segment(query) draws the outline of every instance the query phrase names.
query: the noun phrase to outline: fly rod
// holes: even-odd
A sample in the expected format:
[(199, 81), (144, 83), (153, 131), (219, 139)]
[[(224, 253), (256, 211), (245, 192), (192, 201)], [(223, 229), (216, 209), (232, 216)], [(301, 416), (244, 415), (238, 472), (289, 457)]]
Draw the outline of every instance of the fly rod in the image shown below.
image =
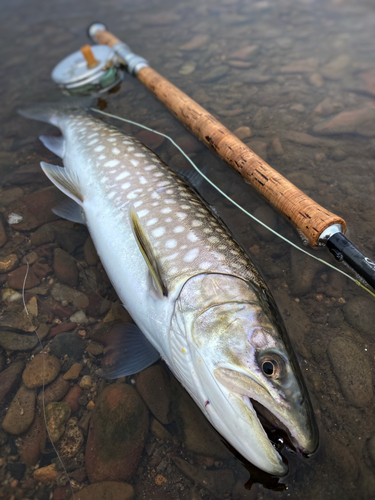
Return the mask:
[(107, 30), (104, 24), (95, 22), (88, 27), (88, 35), (94, 42), (111, 47), (115, 52), (118, 58), (130, 74), (134, 76), (150, 90), (189, 130), (240, 174), (250, 184), (265, 197), (267, 201), (289, 220), (290, 220), (312, 247), (326, 246), (338, 261), (343, 261), (353, 269), (369, 284), (375, 289), (375, 263), (360, 252), (345, 236), (346, 224), (344, 219), (328, 211), (310, 198), (264, 161), (206, 110), (149, 66), (144, 58), (133, 53), (129, 46)]

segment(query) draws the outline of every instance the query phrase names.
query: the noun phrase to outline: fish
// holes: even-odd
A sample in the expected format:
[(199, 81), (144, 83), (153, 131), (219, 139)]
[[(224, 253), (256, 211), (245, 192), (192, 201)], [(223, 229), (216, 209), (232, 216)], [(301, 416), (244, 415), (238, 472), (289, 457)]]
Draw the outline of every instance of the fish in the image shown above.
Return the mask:
[(131, 315), (136, 325), (124, 326), (122, 340), (115, 350), (120, 360), (107, 368), (108, 379), (135, 373), (154, 363), (160, 356), (192, 397), (209, 422), (243, 457), (262, 470), (275, 476), (284, 476), (289, 468), (262, 425), (261, 408), (274, 419), (274, 426), (285, 428), (295, 449), (309, 456), (317, 449), (318, 435), (312, 406), (303, 376), (282, 319), (269, 289), (248, 255), (232, 236), (229, 230), (198, 194), (149, 149), (133, 137), (91, 115), (82, 103), (70, 99), (66, 102), (31, 106), (19, 111), (23, 116), (50, 123), (61, 130), (61, 137), (40, 136), (44, 145), (62, 159), (64, 167), (41, 162), (41, 167), (51, 182), (67, 195), (68, 201), (54, 209), (55, 213), (70, 220), (86, 224), (102, 263), (122, 303)]

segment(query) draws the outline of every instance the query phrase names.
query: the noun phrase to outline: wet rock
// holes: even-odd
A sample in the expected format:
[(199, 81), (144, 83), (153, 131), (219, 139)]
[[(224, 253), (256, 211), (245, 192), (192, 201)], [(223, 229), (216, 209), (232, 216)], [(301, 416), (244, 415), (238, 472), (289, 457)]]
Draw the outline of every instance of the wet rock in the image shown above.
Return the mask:
[(362, 88), (363, 91), (375, 96), (375, 70), (371, 70), (362, 73), (359, 75), (364, 84)]
[(25, 185), (31, 183), (44, 183), (46, 179), (45, 175), (41, 169), (39, 163), (34, 165), (24, 165), (18, 168), (7, 175), (4, 179), (4, 183), (14, 185)]
[(270, 75), (265, 75), (260, 72), (257, 70), (249, 70), (241, 75), (241, 79), (244, 83), (255, 84), (260, 84), (269, 82), (272, 78)]
[(321, 68), (321, 73), (325, 78), (335, 80), (340, 79), (344, 76), (346, 68), (349, 66), (350, 58), (346, 54), (342, 54)]
[(193, 38), (189, 41), (179, 47), (179, 50), (186, 51), (190, 51), (195, 50), (207, 44), (208, 40), (209, 40), (209, 36), (205, 34), (198, 34)]
[(327, 97), (320, 102), (316, 108), (315, 107), (314, 113), (324, 115), (322, 116), (327, 116), (334, 113), (337, 109), (338, 106), (333, 102), (331, 97)]
[(325, 438), (327, 443), (326, 447), (327, 459), (333, 462), (338, 470), (339, 474), (343, 476), (352, 480), (356, 480), (358, 476), (359, 471), (358, 462), (353, 456), (350, 450), (348, 447), (339, 442), (336, 438), (334, 438), (327, 433), (325, 433)]
[(13, 332), (7, 331), (0, 331), (0, 345), (5, 349), (13, 351), (26, 351), (31, 350), (38, 344), (38, 340), (36, 336), (31, 336), (23, 334), (18, 334)]
[(79, 334), (72, 332), (65, 332), (55, 336), (50, 345), (50, 353), (59, 358), (66, 355), (72, 360), (77, 361), (81, 360), (83, 354), (86, 348), (85, 342)]
[(44, 401), (44, 406), (46, 406), (50, 403), (60, 401), (65, 395), (69, 389), (69, 381), (65, 380), (63, 375), (60, 375), (50, 384), (45, 387), (44, 391), (42, 390), (39, 394), (37, 398), (38, 407), (43, 408), (43, 399)]
[(156, 438), (164, 441), (168, 441), (172, 442), (173, 441), (173, 437), (172, 436), (169, 432), (158, 420), (154, 418), (151, 423), (150, 429), (152, 433)]
[(88, 375), (84, 375), (81, 380), (80, 379), (79, 386), (83, 389), (90, 389), (92, 386), (92, 378)]
[(162, 136), (153, 132), (145, 130), (139, 132), (136, 137), (140, 142), (149, 148), (153, 150), (157, 149), (164, 142), (165, 138)]
[(26, 470), (26, 465), (21, 463), (13, 462), (15, 463), (8, 463), (6, 466), (6, 471), (10, 474), (12, 478), (20, 482), (23, 478)]
[(36, 481), (42, 483), (48, 483), (53, 482), (57, 479), (58, 475), (58, 473), (56, 470), (56, 464), (52, 464), (47, 466), (36, 470), (35, 471), (33, 476)]
[(344, 396), (349, 403), (360, 408), (365, 408), (371, 400), (373, 396), (371, 369), (368, 356), (365, 352), (360, 350), (350, 339), (337, 337), (331, 340), (327, 351), (331, 363), (332, 369), (338, 381)]
[(375, 434), (368, 440), (367, 444), (369, 455), (371, 459), (373, 464), (375, 465)]
[(324, 80), (320, 73), (314, 73), (310, 76), (309, 81), (310, 83), (316, 87), (320, 88), (321, 87), (324, 85)]
[(78, 426), (78, 419), (74, 417), (69, 419), (66, 425), (65, 433), (60, 440), (58, 444), (58, 452), (61, 458), (72, 458), (77, 454), (81, 447), (84, 439), (83, 434), (81, 430)]
[(129, 484), (122, 482), (110, 481), (99, 483), (94, 485), (90, 485), (75, 493), (75, 500), (132, 500), (134, 497), (134, 488)]
[(232, 492), (232, 496), (233, 500), (259, 500), (264, 498), (262, 494), (262, 490), (264, 490), (258, 483), (252, 484), (250, 490), (245, 488), (244, 481), (239, 480), (235, 485)]
[(317, 125), (313, 128), (314, 132), (325, 135), (336, 134), (356, 133), (368, 137), (375, 137), (375, 105), (369, 105), (369, 106), (355, 110), (342, 112), (337, 115), (327, 122)]
[[(139, 480), (135, 486), (136, 498), (138, 500), (176, 500), (175, 496), (172, 496), (165, 491), (161, 490), (159, 486), (154, 485), (141, 480)], [(188, 499), (191, 500), (193, 499)]]
[(0, 218), (0, 247), (2, 247), (7, 241), (7, 237), (6, 232), (5, 230), (2, 222)]
[(273, 151), (276, 155), (280, 156), (284, 154), (284, 152), (281, 141), (280, 140), (278, 137), (275, 137), (272, 141), (272, 145)]
[[(277, 226), (277, 218), (274, 211), (271, 207), (265, 206), (261, 206), (256, 209), (253, 215), (266, 224), (272, 229), (276, 230)], [(257, 223), (254, 227), (256, 231), (260, 236), (263, 240), (270, 241), (273, 239), (274, 235), (268, 229)]]
[(95, 342), (91, 342), (87, 347), (86, 350), (88, 353), (94, 356), (97, 356), (103, 353), (104, 348), (103, 345), (100, 344)]
[(19, 262), (17, 255), (13, 254), (8, 255), (8, 256), (0, 258), (0, 273), (7, 273), (11, 271), (15, 268), (16, 268)]
[(258, 45), (247, 45), (237, 50), (230, 55), (230, 59), (237, 59), (242, 60), (246, 59), (258, 49)]
[(322, 267), (322, 264), (294, 248), (291, 248), (291, 268), (293, 293), (300, 295), (305, 295), (311, 289), (313, 281)]
[(216, 471), (200, 469), (190, 464), (186, 461), (174, 456), (173, 461), (181, 471), (185, 475), (194, 482), (205, 488), (217, 498), (220, 499), (230, 494), (234, 485), (234, 478), (232, 470), (214, 470)]
[(86, 315), (83, 311), (77, 311), (77, 312), (73, 314), (70, 318), (70, 321), (77, 324), (86, 324), (90, 321), (89, 320)]
[(83, 365), (79, 363), (74, 363), (71, 367), (63, 376), (63, 377), (66, 381), (70, 380), (74, 380), (77, 379), (83, 367)]
[(4, 430), (9, 433), (19, 435), (27, 430), (33, 422), (35, 409), (35, 399), (36, 397), (35, 390), (31, 390), (26, 387), (21, 386), (10, 405), (2, 424)]
[(64, 398), (63, 401), (67, 403), (70, 407), (72, 412), (73, 412), (77, 411), (80, 407), (80, 405), (79, 401), (81, 397), (83, 394), (83, 389), (78, 385), (74, 385), (69, 391)]
[(188, 450), (198, 454), (218, 458), (228, 458), (232, 456), (223, 443), (222, 439), (209, 423), (192, 399), (175, 380), (172, 387), (173, 395), (174, 413), (179, 435), (181, 439), (184, 443)]
[(53, 272), (51, 267), (43, 260), (45, 259), (40, 259), (32, 265), (31, 269), (34, 273), (39, 279), (42, 279), (49, 275)]
[(78, 271), (76, 261), (73, 257), (63, 250), (59, 248), (56, 248), (54, 254), (54, 268), (55, 274), (58, 280), (68, 285), (73, 287), (77, 286), (78, 282)]
[(242, 69), (246, 69), (252, 67), (254, 63), (250, 61), (231, 60), (228, 60), (227, 63), (229, 66)]
[(266, 161), (267, 159), (267, 145), (265, 142), (256, 140), (252, 140), (247, 142), (247, 144), (251, 150), (252, 150), (261, 158)]
[(51, 290), (51, 294), (56, 301), (63, 302), (72, 303), (76, 307), (80, 309), (85, 309), (89, 304), (89, 300), (87, 296), (81, 292), (77, 290), (71, 288), (66, 285), (56, 283)]
[(362, 296), (358, 296), (345, 303), (343, 310), (346, 321), (356, 330), (360, 331), (372, 338), (375, 331), (375, 311), (373, 299)]
[(0, 202), (3, 206), (7, 206), (24, 195), (24, 191), (19, 187), (15, 187), (2, 191), (0, 194)]
[(154, 365), (141, 371), (136, 378), (136, 387), (145, 402), (150, 410), (159, 421), (164, 424), (170, 423), (169, 412), (171, 397), (171, 390), (168, 376), (162, 366), (158, 365)]
[(242, 140), (247, 138), (251, 137), (252, 133), (250, 127), (245, 126), (237, 128), (233, 133), (234, 133), (238, 138)]
[[(189, 134), (185, 134), (177, 138), (175, 141), (178, 145), (185, 153), (189, 155), (189, 154), (197, 152), (203, 149), (203, 144), (198, 140), (196, 138)], [(173, 152), (175, 152), (176, 151), (173, 145)]]
[(316, 57), (312, 57), (307, 59), (299, 60), (295, 61), (285, 66), (280, 69), (281, 73), (311, 73), (315, 71), (318, 65), (319, 61)]
[(22, 462), (28, 466), (33, 466), (37, 463), (40, 458), (45, 445), (46, 435), (44, 421), (41, 416), (37, 414), (34, 419), (32, 424), (26, 435), (22, 437), (22, 440), (19, 445), (18, 449)]
[(214, 66), (212, 69), (205, 72), (202, 78), (201, 79), (202, 82), (213, 82), (220, 79), (228, 73), (229, 69), (229, 67), (225, 65), (217, 65), (219, 66)]
[[(8, 275), (8, 282), (10, 287), (16, 290), (22, 290), (23, 288), (28, 289), (35, 287), (40, 284), (40, 280), (31, 268), (27, 269), (26, 265), (18, 268), (12, 271)], [(26, 274), (27, 275), (26, 282), (25, 280)]]
[[(100, 260), (93, 242), (91, 238), (92, 237), (88, 237), (84, 245), (84, 251), (85, 259), (88, 265), (92, 266), (96, 266), (99, 261)], [(151, 149), (153, 148), (150, 145)]]
[(26, 332), (32, 332), (36, 329), (32, 322), (26, 313), (22, 305), (21, 311), (13, 311), (5, 314), (0, 320), (0, 327), (3, 327), (5, 329), (9, 328), (13, 329), (17, 329)]
[(75, 329), (77, 325), (77, 323), (74, 323), (71, 322), (67, 323), (61, 324), (55, 327), (51, 328), (48, 339), (49, 338), (53, 338), (57, 335), (61, 333), (70, 331)]
[(11, 365), (0, 373), (0, 404), (2, 401), (8, 393), (8, 392), (12, 390), (17, 383), (23, 371), (24, 367), (24, 361), (14, 361)]
[(86, 448), (85, 458), (87, 471), (90, 482), (99, 482), (107, 480), (118, 481), (125, 481), (132, 476), (138, 465), (143, 449), (145, 437), (147, 433), (149, 417), (147, 408), (143, 401), (134, 388), (126, 384), (112, 384), (100, 394), (92, 416)]
[(54, 443), (58, 441), (61, 437), (65, 431), (65, 424), (69, 418), (71, 413), (70, 406), (65, 402), (53, 402), (55, 403), (50, 403), (46, 406), (45, 411), (46, 421), (51, 441)]
[(16, 213), (22, 217), (22, 220), (17, 223), (16, 229), (22, 231), (31, 230), (45, 223), (56, 219), (57, 217), (51, 210), (63, 200), (65, 196), (61, 191), (54, 187), (49, 187), (25, 196), (22, 198), (10, 204), (6, 211), (6, 216), (12, 213)]
[(48, 384), (54, 380), (58, 375), (60, 371), (60, 361), (55, 357), (45, 353), (37, 354), (28, 365), (24, 371), (22, 377), (24, 383), (27, 388), (35, 388), (40, 387), (44, 384)]

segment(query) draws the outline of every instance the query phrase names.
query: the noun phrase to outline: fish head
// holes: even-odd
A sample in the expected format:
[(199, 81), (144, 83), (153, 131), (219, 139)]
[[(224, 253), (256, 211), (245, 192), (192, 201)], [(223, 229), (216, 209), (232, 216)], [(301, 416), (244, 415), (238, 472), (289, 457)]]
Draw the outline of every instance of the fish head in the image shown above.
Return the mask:
[[(194, 278), (197, 283), (189, 285), (189, 301), (193, 303), (195, 290), (195, 301), (200, 302), (198, 314), (190, 315), (189, 324), (190, 342), (192, 363), (201, 401), (204, 401), (204, 412), (216, 429), (247, 459), (261, 469), (277, 476), (283, 476), (288, 469), (277, 450), (276, 445), (269, 438), (279, 428), (286, 431), (294, 448), (306, 454), (312, 453), (317, 448), (317, 433), (311, 404), (298, 363), (275, 305), (268, 291), (256, 287), (234, 276), (220, 275), (207, 275)], [(269, 427), (269, 436), (261, 422)]]

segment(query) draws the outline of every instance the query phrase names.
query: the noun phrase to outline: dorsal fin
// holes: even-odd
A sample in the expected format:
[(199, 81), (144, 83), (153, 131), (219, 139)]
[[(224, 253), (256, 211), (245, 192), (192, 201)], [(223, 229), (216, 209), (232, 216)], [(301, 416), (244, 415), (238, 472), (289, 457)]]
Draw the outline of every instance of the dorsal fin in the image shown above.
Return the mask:
[(134, 208), (130, 208), (130, 213), (131, 221), (135, 237), (141, 252), (147, 264), (156, 287), (160, 293), (164, 296), (168, 296), (168, 291), (161, 274), (158, 263), (157, 258), (147, 235), (143, 229)]

